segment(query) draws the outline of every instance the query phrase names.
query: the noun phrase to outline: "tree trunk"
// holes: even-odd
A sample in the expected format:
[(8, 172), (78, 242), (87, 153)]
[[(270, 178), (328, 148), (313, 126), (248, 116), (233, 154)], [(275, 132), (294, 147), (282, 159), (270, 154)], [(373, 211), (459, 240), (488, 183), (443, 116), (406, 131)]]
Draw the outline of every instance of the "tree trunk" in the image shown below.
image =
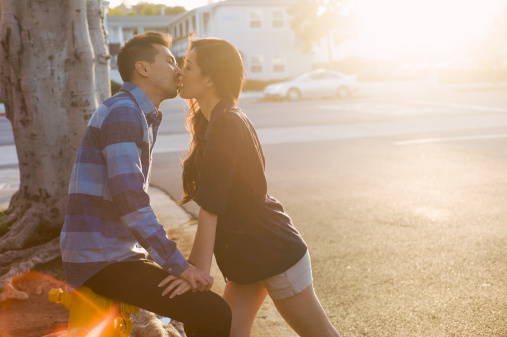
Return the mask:
[(101, 101), (110, 95), (108, 54), (103, 25), (102, 0), (0, 0), (2, 11), (0, 23), (0, 83), (7, 116), (12, 125), (19, 163), (20, 177), (20, 187), (11, 199), (7, 214), (8, 231), (0, 239), (0, 286), (15, 274), (26, 271), (39, 263), (49, 262), (59, 256), (59, 236), (64, 220), (69, 179), (78, 147), (91, 115)]

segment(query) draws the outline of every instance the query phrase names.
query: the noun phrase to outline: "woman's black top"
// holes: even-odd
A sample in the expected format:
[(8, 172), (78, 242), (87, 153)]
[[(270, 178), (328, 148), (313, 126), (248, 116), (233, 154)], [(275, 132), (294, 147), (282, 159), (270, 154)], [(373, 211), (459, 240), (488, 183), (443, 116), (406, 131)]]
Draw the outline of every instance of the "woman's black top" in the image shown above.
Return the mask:
[(264, 171), (265, 167), (264, 155), (256, 133), (251, 123), (242, 110), (230, 103), (221, 101), (212, 111), (209, 123), (202, 117), (202, 123), (206, 123), (197, 134), (197, 148), (195, 158), (195, 165), (198, 178), (198, 186), (194, 201), (207, 211), (218, 214), (217, 230), (214, 251), (217, 263), (225, 278), (241, 284), (253, 283), (284, 272), (300, 260), (305, 254), (307, 250), (306, 244), (277, 200), (267, 194), (267, 185)]

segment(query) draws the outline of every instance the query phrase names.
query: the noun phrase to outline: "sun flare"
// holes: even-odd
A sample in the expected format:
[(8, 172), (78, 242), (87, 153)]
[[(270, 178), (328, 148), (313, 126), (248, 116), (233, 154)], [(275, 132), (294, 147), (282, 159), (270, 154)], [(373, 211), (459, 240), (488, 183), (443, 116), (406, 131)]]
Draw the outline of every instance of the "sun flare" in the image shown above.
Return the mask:
[(430, 56), (453, 49), (466, 47), (484, 37), (494, 20), (501, 6), (501, 0), (386, 0), (382, 1), (374, 0), (358, 0), (358, 9), (361, 19), (362, 34), (376, 41), (378, 48), (400, 53), (422, 53)]

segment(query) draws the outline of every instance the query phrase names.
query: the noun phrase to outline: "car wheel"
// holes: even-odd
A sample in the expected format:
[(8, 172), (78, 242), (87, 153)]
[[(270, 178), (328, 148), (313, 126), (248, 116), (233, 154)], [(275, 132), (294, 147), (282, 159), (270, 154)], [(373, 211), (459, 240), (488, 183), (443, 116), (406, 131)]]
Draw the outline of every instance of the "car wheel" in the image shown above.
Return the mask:
[(337, 91), (337, 92), (336, 96), (341, 99), (343, 99), (349, 97), (351, 93), (349, 89), (350, 88), (344, 87), (339, 87)]
[(300, 99), (301, 98), (301, 94), (299, 90), (295, 88), (291, 88), (287, 93), (287, 99), (290, 101), (296, 101)]

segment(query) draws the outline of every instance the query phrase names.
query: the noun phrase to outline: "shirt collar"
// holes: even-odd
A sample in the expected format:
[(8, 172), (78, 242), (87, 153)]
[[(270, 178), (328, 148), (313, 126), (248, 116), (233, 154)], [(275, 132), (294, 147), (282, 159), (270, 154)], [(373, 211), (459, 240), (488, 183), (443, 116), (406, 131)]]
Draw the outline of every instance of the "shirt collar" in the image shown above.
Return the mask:
[(156, 108), (152, 102), (141, 89), (132, 83), (128, 82), (125, 82), (120, 89), (120, 91), (129, 92), (137, 103), (140, 108), (146, 116), (150, 116), (152, 118), (156, 118), (161, 112)]
[(210, 122), (214, 119), (215, 119), (218, 114), (228, 108), (231, 107), (235, 106), (234, 103), (226, 99), (222, 99), (221, 102), (220, 100), (212, 110), (210, 117)]

